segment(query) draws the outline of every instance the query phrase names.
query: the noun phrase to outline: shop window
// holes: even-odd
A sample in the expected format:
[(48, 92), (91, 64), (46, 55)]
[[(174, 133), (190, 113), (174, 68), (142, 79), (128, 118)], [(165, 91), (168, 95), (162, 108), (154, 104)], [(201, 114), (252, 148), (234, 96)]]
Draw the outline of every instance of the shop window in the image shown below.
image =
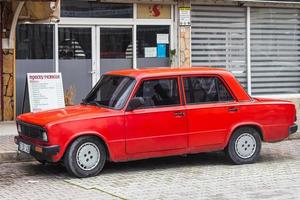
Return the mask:
[(59, 28), (59, 59), (91, 59), (91, 29), (89, 28)]
[(141, 25), (137, 27), (137, 63), (137, 67), (164, 67), (169, 66), (169, 59), (170, 27), (166, 25), (156, 26)]
[(81, 0), (62, 0), (61, 5), (61, 17), (77, 17), (98, 18), (132, 18), (133, 16), (133, 4), (119, 3), (101, 3), (97, 1)]
[(186, 102), (189, 104), (197, 103), (216, 102), (220, 101), (221, 102), (231, 101), (234, 99), (233, 98), (229, 92), (223, 84), (218, 78), (212, 77), (192, 77), (190, 78), (184, 78), (184, 86), (185, 90)]
[(45, 24), (21, 24), (17, 26), (16, 33), (16, 58), (19, 59), (53, 59), (54, 50), (53, 45), (54, 47), (53, 41), (54, 41), (53, 37), (54, 33), (53, 34), (54, 29), (53, 25)]
[(100, 47), (101, 51), (100, 54), (101, 58), (132, 58), (133, 51), (132, 44), (132, 28), (101, 28), (100, 33)]

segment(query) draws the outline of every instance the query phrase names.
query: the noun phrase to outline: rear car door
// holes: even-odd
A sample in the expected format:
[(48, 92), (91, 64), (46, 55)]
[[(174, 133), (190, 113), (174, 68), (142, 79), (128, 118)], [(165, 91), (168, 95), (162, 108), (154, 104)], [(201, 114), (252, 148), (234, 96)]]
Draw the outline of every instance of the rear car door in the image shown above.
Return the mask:
[(143, 80), (136, 91), (134, 97), (142, 97), (146, 103), (143, 107), (130, 111), (125, 112), (126, 147), (126, 152), (129, 154), (151, 152), (161, 151), (166, 150), (183, 149), (187, 148), (187, 125), (186, 116), (179, 89), (179, 78), (176, 76), (173, 77), (149, 79), (147, 80)]
[(225, 82), (219, 76), (183, 76), (184, 93), (186, 103), (188, 127), (189, 134), (188, 139), (189, 148), (192, 150), (210, 150), (222, 148), (232, 126), (238, 119), (238, 112), (239, 106), (231, 92), (226, 86)]

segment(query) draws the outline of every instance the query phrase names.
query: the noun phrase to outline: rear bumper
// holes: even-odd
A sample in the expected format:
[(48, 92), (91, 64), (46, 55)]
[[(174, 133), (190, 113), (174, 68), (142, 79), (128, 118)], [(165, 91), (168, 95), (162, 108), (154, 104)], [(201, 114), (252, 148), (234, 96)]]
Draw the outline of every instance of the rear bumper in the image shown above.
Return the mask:
[[(18, 136), (15, 136), (14, 140), (17, 145), (21, 142), (25, 144), (30, 145), (30, 155), (41, 161), (53, 162), (52, 157), (58, 154), (60, 150), (60, 149), (59, 145), (45, 146), (37, 145), (30, 142), (24, 140)], [(26, 153), (25, 151), (24, 153)]]
[(296, 124), (295, 124), (289, 127), (289, 134), (291, 134), (296, 133), (298, 129), (298, 125)]

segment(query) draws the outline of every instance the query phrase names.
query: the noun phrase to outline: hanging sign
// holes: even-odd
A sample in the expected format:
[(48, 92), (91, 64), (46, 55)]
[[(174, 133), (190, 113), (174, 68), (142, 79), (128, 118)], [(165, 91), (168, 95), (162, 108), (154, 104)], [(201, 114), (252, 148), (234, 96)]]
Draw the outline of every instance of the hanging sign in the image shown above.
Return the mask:
[(61, 73), (27, 73), (27, 84), (29, 97), (30, 111), (32, 112), (36, 112), (50, 109), (61, 108), (65, 107), (64, 94), (63, 89), (62, 78)]
[(179, 13), (180, 25), (183, 26), (190, 26), (191, 24), (191, 19), (190, 14), (191, 8), (189, 7), (180, 7), (179, 9)]
[(137, 4), (137, 18), (140, 19), (170, 19), (171, 17), (171, 5), (159, 4)]

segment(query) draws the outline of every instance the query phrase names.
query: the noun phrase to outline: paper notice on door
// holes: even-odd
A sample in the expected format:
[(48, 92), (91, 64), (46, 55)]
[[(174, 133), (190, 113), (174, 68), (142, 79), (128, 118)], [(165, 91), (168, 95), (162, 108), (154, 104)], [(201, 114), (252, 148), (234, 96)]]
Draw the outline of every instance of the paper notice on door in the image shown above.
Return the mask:
[(169, 44), (169, 34), (157, 34), (157, 44)]
[(166, 56), (166, 44), (158, 44), (157, 47), (157, 57), (160, 58), (165, 58)]
[(145, 50), (145, 58), (148, 57), (157, 57), (157, 48), (155, 47), (145, 47), (144, 52)]

